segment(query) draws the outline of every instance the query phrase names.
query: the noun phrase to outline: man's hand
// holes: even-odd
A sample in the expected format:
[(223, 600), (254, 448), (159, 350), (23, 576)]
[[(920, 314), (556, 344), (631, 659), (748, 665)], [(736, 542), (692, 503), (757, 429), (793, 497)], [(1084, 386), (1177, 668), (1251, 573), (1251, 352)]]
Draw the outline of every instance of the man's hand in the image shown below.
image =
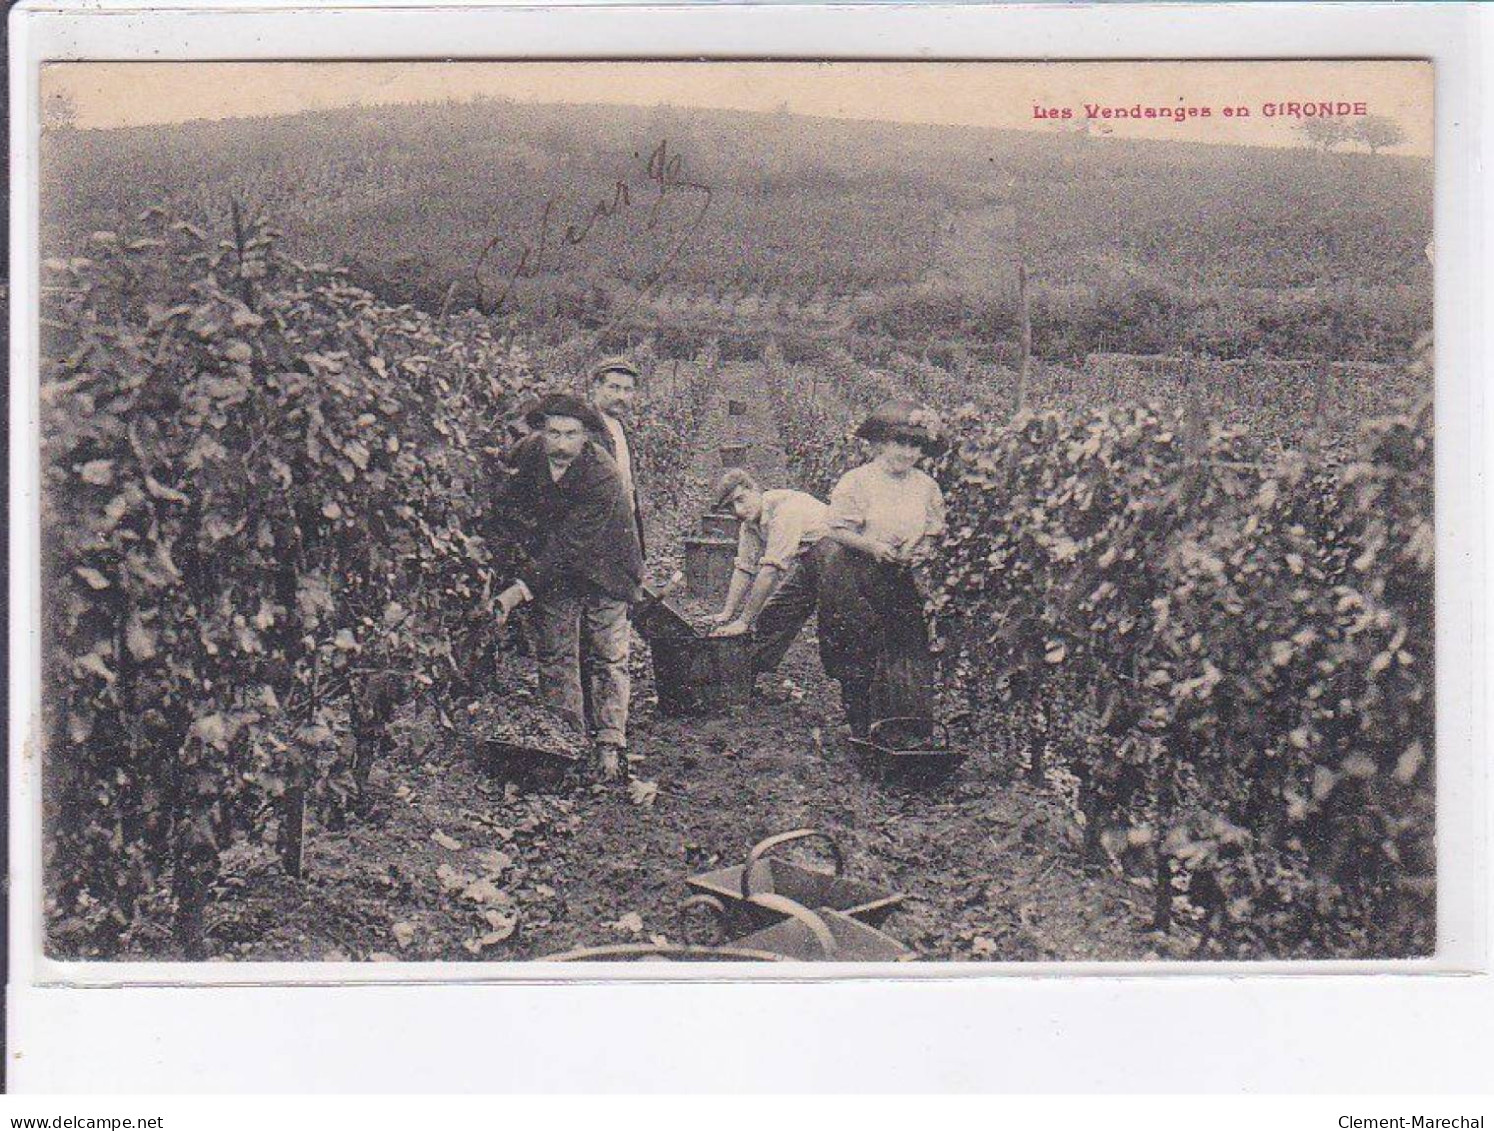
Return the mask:
[(504, 625), (512, 612), (524, 599), (523, 590), (517, 584), (507, 587), (497, 598), (498, 609), (497, 616), (497, 622), (500, 627)]
[(710, 637), (733, 637), (746, 634), (750, 631), (750, 627), (744, 620), (736, 619), (710, 632)]

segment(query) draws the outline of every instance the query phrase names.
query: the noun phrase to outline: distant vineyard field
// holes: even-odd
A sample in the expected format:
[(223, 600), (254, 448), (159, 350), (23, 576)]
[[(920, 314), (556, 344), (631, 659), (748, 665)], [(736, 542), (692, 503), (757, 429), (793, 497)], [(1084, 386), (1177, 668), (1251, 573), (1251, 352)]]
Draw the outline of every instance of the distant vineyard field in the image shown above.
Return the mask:
[[(63, 248), (155, 202), (210, 224), (225, 220), (230, 198), (272, 213), (299, 258), (339, 263), (386, 301), (438, 307), (497, 304), (532, 323), (561, 316), (608, 325), (644, 291), (656, 321), (669, 322), (681, 297), (768, 308), (779, 332), (832, 310), (860, 330), (923, 346), (932, 339), (1008, 345), (1015, 340), (1014, 264), (1023, 259), (1034, 280), (1034, 345), (1041, 357), (1075, 358), (1099, 349), (1146, 353), (1195, 348), (1223, 357), (1258, 355), (1403, 360), (1430, 321), (1431, 175), (1424, 161), (1385, 156), (1240, 149), (729, 113), (477, 103), (337, 110), (280, 118), (48, 134), (44, 162), (44, 243)], [(662, 187), (649, 161), (660, 145), (680, 161), (677, 184)]]

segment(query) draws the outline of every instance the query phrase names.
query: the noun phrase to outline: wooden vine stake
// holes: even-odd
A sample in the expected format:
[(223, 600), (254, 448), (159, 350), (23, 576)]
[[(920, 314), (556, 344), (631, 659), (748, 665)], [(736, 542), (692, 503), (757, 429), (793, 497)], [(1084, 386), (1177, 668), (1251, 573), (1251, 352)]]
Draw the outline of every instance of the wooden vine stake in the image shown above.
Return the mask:
[(444, 324), (456, 296), (459, 284), (457, 280), (453, 280), (446, 291), (437, 316), (437, 322)]
[(246, 256), (246, 235), (241, 208), (238, 199), (235, 197), (230, 199), (232, 225), (237, 257), (238, 273), (240, 284), (241, 296), (246, 306), (252, 309), (255, 305), (253, 283), (245, 272)]
[[(1183, 490), (1177, 519), (1181, 527), (1188, 525), (1188, 514), (1202, 493), (1207, 472), (1207, 408), (1203, 394), (1204, 371), (1196, 366), (1186, 378), (1183, 388), (1184, 403), (1182, 417)], [(1153, 929), (1166, 932), (1172, 926), (1172, 911), (1174, 870), (1172, 860), (1166, 850), (1167, 832), (1176, 810), (1175, 784), (1163, 769), (1157, 769), (1162, 776), (1155, 784), (1154, 795), (1157, 799), (1157, 830), (1155, 850)], [(1169, 734), (1163, 739), (1175, 748), (1189, 739), (1187, 735)]]
[(298, 773), (295, 782), (287, 786), (284, 801), (284, 826), (282, 830), (282, 859), (287, 874), (296, 879), (302, 878), (306, 811), (306, 789), (302, 776)]
[(1028, 401), (1031, 363), (1031, 334), (1030, 301), (1027, 271), (1024, 262), (1018, 262), (1018, 290), (1020, 321), (1020, 364), (1015, 397), (1014, 414), (1018, 414), (1025, 410)]

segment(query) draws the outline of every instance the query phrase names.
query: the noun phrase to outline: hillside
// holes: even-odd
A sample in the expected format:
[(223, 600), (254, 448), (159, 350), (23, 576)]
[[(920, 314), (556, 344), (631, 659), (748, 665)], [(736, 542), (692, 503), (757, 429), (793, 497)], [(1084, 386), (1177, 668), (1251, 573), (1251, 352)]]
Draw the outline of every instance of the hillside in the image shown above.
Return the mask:
[[(1254, 149), (669, 108), (579, 107), (475, 103), (366, 108), (110, 131), (67, 131), (50, 137), (44, 163), (44, 242), (51, 253), (163, 201), (226, 232), (229, 199), (270, 212), (303, 258), (342, 263), (383, 296), (436, 308), (445, 300), (534, 316), (602, 319), (607, 307), (667, 283), (688, 293), (782, 296), (794, 306), (851, 297), (895, 302), (879, 330), (901, 337), (1009, 337), (1013, 263), (1025, 258), (1044, 305), (1039, 352), (1074, 353), (1093, 348), (1170, 349), (1197, 345), (1193, 322), (1218, 322), (1221, 302), (1245, 325), (1224, 332), (1220, 353), (1292, 352), (1293, 342), (1270, 342), (1272, 326), (1346, 325), (1302, 349), (1348, 357), (1401, 357), (1430, 318), (1431, 169), (1424, 160)], [(932, 294), (945, 308), (897, 317)], [(1306, 309), (1282, 311), (1282, 292)]]

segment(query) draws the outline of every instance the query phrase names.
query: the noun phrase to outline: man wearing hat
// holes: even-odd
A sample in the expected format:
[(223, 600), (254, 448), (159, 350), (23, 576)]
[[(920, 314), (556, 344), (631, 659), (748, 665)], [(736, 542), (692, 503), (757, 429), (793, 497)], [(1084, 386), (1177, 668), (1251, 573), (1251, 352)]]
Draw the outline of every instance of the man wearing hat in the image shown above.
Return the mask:
[(603, 426), (598, 437), (617, 464), (632, 511), (640, 552), (645, 548), (641, 506), (633, 466), (633, 435), (628, 425), (636, 398), (639, 376), (636, 368), (624, 358), (610, 357), (599, 362), (591, 371), (589, 393), (592, 406), (596, 409)]
[(599, 765), (604, 778), (615, 778), (623, 771), (630, 689), (628, 607), (638, 597), (643, 571), (631, 502), (615, 462), (594, 438), (606, 425), (590, 406), (568, 394), (549, 394), (525, 416), (535, 433), (517, 445), (509, 457), (513, 471), (503, 491), (505, 505), (528, 519), (530, 563), (498, 597), (500, 624), (521, 604), (533, 602), (541, 693), (548, 705), (581, 728), (586, 724), (581, 668), (583, 653), (587, 660)]

